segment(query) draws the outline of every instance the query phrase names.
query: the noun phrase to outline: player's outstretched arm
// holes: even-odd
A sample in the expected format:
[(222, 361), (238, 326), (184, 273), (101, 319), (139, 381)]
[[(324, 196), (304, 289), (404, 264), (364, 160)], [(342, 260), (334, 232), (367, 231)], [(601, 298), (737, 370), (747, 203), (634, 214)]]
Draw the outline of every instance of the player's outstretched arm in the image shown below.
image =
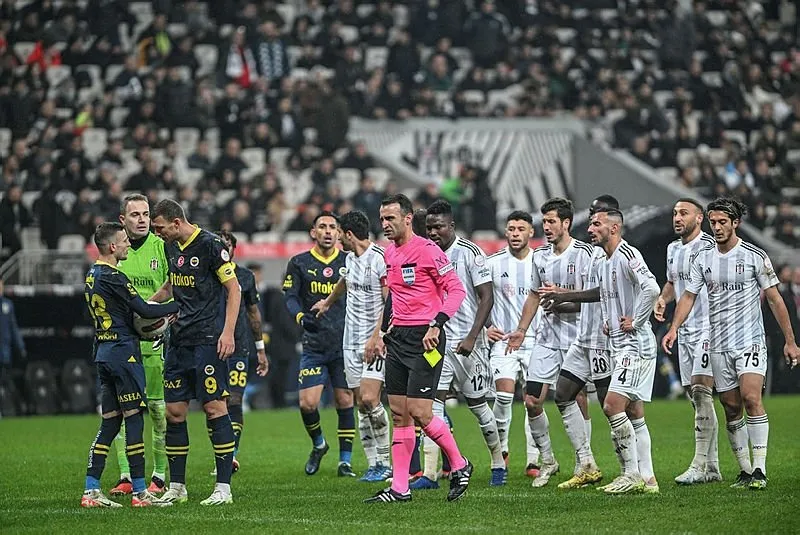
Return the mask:
[(763, 291), (770, 308), (780, 327), (785, 339), (784, 354), (787, 364), (793, 368), (797, 365), (800, 358), (800, 348), (797, 346), (789, 314), (784, 301), (775, 285)]
[(666, 321), (664, 314), (667, 304), (668, 304), (675, 300), (675, 295), (674, 286), (671, 281), (667, 281), (664, 286), (660, 294), (656, 300), (653, 312), (656, 319), (660, 322)]
[(178, 304), (174, 301), (164, 304), (152, 304), (145, 301), (138, 295), (129, 301), (131, 309), (143, 318), (150, 319), (160, 318), (178, 313)]
[(324, 299), (319, 301), (312, 306), (311, 310), (316, 313), (316, 317), (320, 317), (328, 311), (338, 300), (341, 296), (345, 294), (347, 289), (346, 285), (346, 281), (344, 277), (341, 277), (337, 282), (333, 290), (329, 296)]
[(581, 311), (581, 303), (566, 302), (565, 303), (561, 303), (553, 307), (552, 311), (556, 313), (577, 313)]
[(462, 355), (469, 355), (473, 349), (478, 336), (488, 321), (494, 302), (493, 287), (492, 282), (487, 282), (474, 287), (478, 298), (478, 306), (475, 319), (471, 328), (465, 339), (458, 343), (456, 351)]
[(662, 340), (662, 347), (668, 354), (672, 354), (671, 349), (677, 337), (677, 331), (681, 325), (685, 322), (695, 303), (697, 295), (686, 289), (678, 302), (670, 329)]
[(163, 303), (172, 299), (172, 286), (170, 280), (166, 280), (162, 286), (151, 296), (149, 300), (159, 303)]
[(561, 288), (554, 286), (544, 286), (538, 289), (538, 294), (543, 303), (548, 303), (546, 309), (554, 307), (566, 302), (577, 303), (600, 302), (600, 292), (598, 287), (580, 291), (565, 291)]

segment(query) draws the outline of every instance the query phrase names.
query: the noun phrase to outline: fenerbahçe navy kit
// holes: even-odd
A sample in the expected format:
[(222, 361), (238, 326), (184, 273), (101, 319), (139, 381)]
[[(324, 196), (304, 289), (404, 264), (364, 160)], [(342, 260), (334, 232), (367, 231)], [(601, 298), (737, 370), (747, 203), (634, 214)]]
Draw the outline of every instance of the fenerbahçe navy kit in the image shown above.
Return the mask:
[(174, 299), (178, 302), (180, 313), (170, 332), (170, 346), (166, 354), (164, 374), (165, 402), (187, 401), (196, 397), (202, 404), (228, 396), (228, 372), (226, 363), (219, 359), (217, 353), (217, 343), (224, 326), (225, 316), (226, 294), (223, 283), (236, 278), (235, 269), (228, 252), (219, 237), (198, 227), (185, 244), (165, 243), (165, 251), (169, 265), (169, 277)]
[[(137, 305), (146, 306), (127, 276), (116, 267), (104, 262), (98, 261), (88, 271), (85, 281), (85, 297), (90, 313), (95, 325), (95, 360), (101, 387), (101, 404), (103, 412), (134, 410), (145, 406), (145, 373), (142, 365), (139, 338), (133, 326), (133, 307)], [(174, 304), (162, 305), (165, 314), (174, 313), (177, 308)]]
[[(302, 340), (303, 346), (298, 381), (300, 389), (326, 384), (328, 376), (334, 388), (347, 388), (344, 371), (343, 350), (343, 340), (346, 297), (344, 294), (324, 315), (314, 320), (318, 327), (318, 331), (314, 332), (304, 329)], [(315, 315), (310, 309), (315, 303), (329, 295), (340, 278), (346, 274), (345, 263), (346, 254), (338, 249), (328, 258), (322, 257), (313, 249), (293, 257), (289, 262), (283, 286), (285, 300), (297, 323), (306, 314)], [(288, 305), (292, 298), (299, 300), (301, 310), (297, 313)]]
[(236, 277), (239, 283), (241, 292), (241, 302), (235, 332), (235, 348), (231, 357), (227, 359), (228, 376), (228, 384), (231, 392), (243, 393), (247, 385), (249, 361), (251, 356), (256, 353), (255, 344), (249, 322), (248, 315), (249, 307), (258, 305), (260, 299), (255, 282), (255, 277), (252, 271), (242, 266), (234, 264)]

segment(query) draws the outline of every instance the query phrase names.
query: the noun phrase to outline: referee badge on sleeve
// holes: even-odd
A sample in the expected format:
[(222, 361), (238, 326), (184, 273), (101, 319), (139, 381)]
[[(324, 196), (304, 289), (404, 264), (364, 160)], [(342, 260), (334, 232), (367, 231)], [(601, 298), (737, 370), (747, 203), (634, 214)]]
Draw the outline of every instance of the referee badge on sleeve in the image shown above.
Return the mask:
[(415, 282), (415, 268), (412, 264), (408, 266), (401, 266), (403, 282), (409, 285), (413, 285)]

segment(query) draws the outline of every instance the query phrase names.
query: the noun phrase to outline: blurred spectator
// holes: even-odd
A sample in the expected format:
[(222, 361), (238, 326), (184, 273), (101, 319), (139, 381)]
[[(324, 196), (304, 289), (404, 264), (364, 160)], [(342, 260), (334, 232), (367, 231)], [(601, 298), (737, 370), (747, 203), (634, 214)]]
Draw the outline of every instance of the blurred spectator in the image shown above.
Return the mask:
[(159, 88), (157, 95), (157, 115), (161, 120), (161, 126), (171, 129), (182, 127), (189, 127), (194, 125), (193, 95), (194, 91), (192, 85), (183, 78), (179, 67), (170, 67), (167, 78)]
[(212, 172), (220, 187), (224, 189), (238, 189), (241, 177), (241, 173), (247, 169), (247, 165), (241, 157), (241, 142), (237, 138), (232, 138), (227, 140), (224, 153), (219, 157)]
[(503, 58), (506, 53), (507, 39), (511, 32), (511, 27), (505, 16), (496, 12), (494, 0), (482, 0), (479, 12), (472, 13), (466, 22), (464, 29), (465, 39), (472, 52), (475, 63), (480, 66), (490, 68)]
[(207, 140), (200, 140), (197, 145), (195, 151), (188, 157), (187, 161), (189, 169), (196, 169), (201, 170), (205, 173), (210, 171), (214, 166), (209, 154), (209, 144)]
[(0, 385), (11, 378), (10, 372), (14, 364), (27, 358), (26, 347), (20, 330), (17, 323), (15, 308), (13, 301), (4, 295), (4, 281), (0, 278)]
[(377, 167), (374, 159), (368, 152), (366, 145), (362, 140), (354, 144), (348, 151), (347, 155), (341, 163), (341, 167), (346, 168), (351, 168), (359, 170), (363, 177), (364, 173), (367, 169)]
[(292, 107), (291, 99), (284, 98), (279, 101), (277, 111), (269, 120), (269, 124), (273, 132), (277, 134), (279, 147), (299, 148), (303, 140), (303, 136), (302, 129)]
[(261, 39), (255, 50), (258, 66), (259, 74), (264, 78), (270, 82), (278, 81), (287, 76), (291, 68), (288, 57), (286, 45), (281, 37), (275, 22), (267, 21), (262, 24), (260, 34)]
[(21, 234), (21, 230), (31, 225), (33, 220), (27, 209), (22, 203), (22, 188), (17, 184), (12, 184), (8, 189), (0, 202), (0, 236), (2, 239), (2, 249), (8, 249), (8, 255), (11, 255), (22, 249)]
[(236, 138), (240, 140), (244, 138), (244, 128), (247, 109), (244, 101), (240, 93), (240, 89), (235, 83), (228, 83), (225, 87), (225, 97), (218, 102), (216, 110), (216, 117), (217, 125), (220, 130), (220, 139), (223, 144), (230, 138)]
[(258, 67), (254, 54), (246, 42), (247, 36), (244, 28), (238, 28), (233, 34), (229, 46), (221, 47), (219, 55), (219, 67), (217, 78), (218, 86), (232, 82), (246, 89), (254, 83), (258, 75)]

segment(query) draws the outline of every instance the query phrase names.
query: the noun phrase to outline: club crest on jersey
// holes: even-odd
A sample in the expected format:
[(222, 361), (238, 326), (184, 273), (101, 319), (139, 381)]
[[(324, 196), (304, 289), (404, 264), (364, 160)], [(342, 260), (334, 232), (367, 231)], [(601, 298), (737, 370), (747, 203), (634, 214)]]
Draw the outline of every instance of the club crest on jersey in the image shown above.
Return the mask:
[(215, 370), (213, 365), (206, 365), (204, 369), (205, 374), (211, 376), (209, 375), (213, 375)]
[(611, 275), (611, 279), (613, 284), (616, 284), (617, 282), (617, 277), (616, 270), (612, 270)]
[(702, 344), (702, 348), (704, 352), (708, 352), (710, 348), (710, 341), (708, 340), (703, 340)]
[(182, 256), (178, 257), (178, 258), (176, 263), (179, 268), (183, 266), (185, 262), (185, 258)]
[(198, 267), (199, 263), (199, 258), (195, 256), (190, 258), (190, 266), (193, 267)]
[(735, 270), (737, 274), (743, 274), (745, 269), (744, 263), (742, 262), (737, 262), (736, 267), (735, 265)]
[(244, 362), (242, 361), (238, 361), (236, 364), (236, 369), (239, 371), (244, 371), (246, 366)]
[(408, 285), (413, 285), (415, 282), (415, 271), (413, 265), (408, 267), (401, 267), (403, 281)]
[(157, 258), (152, 258), (150, 264), (150, 269), (153, 271), (157, 271), (159, 266), (159, 263)]
[[(339, 270), (339, 275), (342, 277), (346, 276), (348, 272), (347, 268), (345, 267), (340, 267)], [(371, 271), (371, 268), (367, 267), (366, 272), (368, 275)]]
[(334, 273), (333, 268), (329, 267), (325, 267), (323, 271), (323, 276), (327, 278), (330, 278), (333, 274)]
[(575, 274), (576, 268), (575, 263), (571, 262), (570, 262), (567, 267), (567, 273), (571, 275), (574, 274)]

